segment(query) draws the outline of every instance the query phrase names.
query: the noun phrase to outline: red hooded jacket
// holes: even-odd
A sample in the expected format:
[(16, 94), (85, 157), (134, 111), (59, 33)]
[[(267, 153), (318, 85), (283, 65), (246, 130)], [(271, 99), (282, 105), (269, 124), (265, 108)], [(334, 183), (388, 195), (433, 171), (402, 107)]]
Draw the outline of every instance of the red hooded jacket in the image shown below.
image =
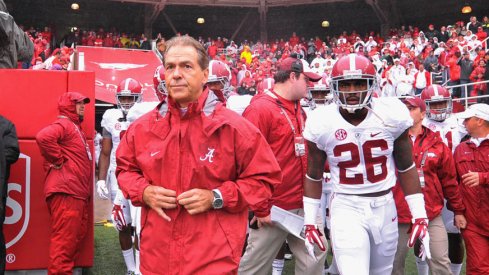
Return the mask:
[(480, 185), (473, 187), (468, 187), (462, 183), (460, 186), (463, 201), (467, 208), (465, 214), (467, 221), (467, 226), (466, 230), (470, 230), (482, 235), (489, 237), (489, 152), (489, 140), (483, 140), (478, 148), (477, 146), (469, 140), (459, 144), (454, 153), (454, 157), (456, 165), (457, 174), (459, 178), (470, 171), (479, 173), (479, 177)]
[[(189, 104), (186, 114), (182, 114), (176, 103), (169, 96), (168, 105), (163, 101), (155, 109), (134, 122), (128, 129), (122, 139), (117, 150), (117, 166), (116, 173), (119, 185), (126, 198), (130, 198), (134, 205), (142, 206), (141, 223), (141, 268), (142, 274), (236, 274), (245, 240), (248, 211), (250, 207), (259, 218), (269, 215), (271, 207), (268, 203), (274, 186), (281, 181), (280, 169), (267, 142), (255, 127), (219, 102), (215, 96), (206, 89), (196, 102)], [(212, 189), (219, 189), (223, 197), (224, 205), (222, 209), (212, 209), (196, 215), (190, 215), (182, 206), (175, 209), (165, 209), (165, 213), (171, 218), (170, 222), (166, 221), (144, 203), (143, 198), (144, 189), (150, 185), (155, 185), (176, 191), (177, 196), (184, 192), (195, 188)]]
[[(75, 108), (76, 103), (82, 101), (89, 102), (88, 98), (76, 92), (67, 92), (61, 96), (58, 102), (59, 115), (57, 120), (40, 131), (36, 136), (36, 140), (42, 155), (45, 159), (44, 166), (46, 173), (44, 192), (46, 198), (55, 193), (64, 193), (80, 199), (87, 199), (91, 196), (91, 192), (93, 176), (93, 162), (88, 150), (88, 145), (84, 134), (80, 126), (80, 121)], [(58, 166), (62, 165), (60, 169), (55, 169), (53, 165)]]
[[(416, 137), (413, 147), (413, 156), (418, 172), (421, 168), (421, 164), (424, 158), (424, 165), (422, 169), (424, 176), (425, 185), (422, 189), (424, 195), (425, 207), (429, 221), (440, 215), (444, 204), (444, 199), (447, 199), (448, 208), (456, 214), (464, 214), (465, 209), (460, 192), (456, 176), (455, 165), (451, 151), (443, 142), (436, 133), (423, 126), (423, 133)], [(404, 198), (404, 194), (398, 182), (393, 190), (398, 214), (398, 219), (399, 223), (411, 223), (412, 217), (407, 203)]]

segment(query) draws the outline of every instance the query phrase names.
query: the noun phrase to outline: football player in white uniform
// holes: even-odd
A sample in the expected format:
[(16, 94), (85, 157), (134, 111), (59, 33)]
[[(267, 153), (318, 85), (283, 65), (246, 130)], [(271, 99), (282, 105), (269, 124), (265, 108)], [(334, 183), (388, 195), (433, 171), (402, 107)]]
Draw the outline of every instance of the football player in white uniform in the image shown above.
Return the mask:
[[(464, 127), (455, 117), (451, 115), (453, 106), (450, 91), (439, 85), (435, 84), (427, 87), (423, 90), (420, 96), (426, 102), (426, 116), (423, 121), (423, 125), (439, 135), (445, 144), (454, 152), (456, 148), (467, 133)], [(442, 213), (443, 220), (448, 233), (449, 245), (449, 257), (451, 262), (450, 266), (453, 274), (457, 275), (461, 272), (464, 255), (464, 247), (462, 237), (459, 230), (454, 224), (454, 213), (446, 208), (445, 204)], [(428, 264), (424, 261), (417, 259), (418, 273), (422, 275), (428, 274)]]
[(413, 246), (418, 241), (421, 254), (429, 257), (429, 236), (427, 232), (427, 217), (418, 176), (412, 158), (412, 147), (407, 130), (413, 124), (409, 112), (403, 103), (396, 98), (372, 98), (372, 94), (376, 86), (374, 65), (366, 58), (355, 54), (350, 54), (339, 59), (335, 64), (332, 71), (331, 88), (336, 103), (313, 111), (306, 122), (304, 134), (308, 147), (308, 168), (305, 181), (304, 194), (304, 228), (307, 247), (313, 247), (321, 241), (314, 217), (319, 212), (325, 161), (329, 163), (333, 193), (330, 205), (331, 236), (335, 260), (341, 274), (347, 275), (376, 274), (391, 274), (398, 238), (397, 225), (397, 214), (391, 189), (396, 183), (396, 170), (413, 217), (413, 226), (408, 245)]
[(113, 203), (112, 218), (114, 225), (119, 232), (119, 240), (127, 270), (127, 274), (135, 274), (137, 270), (134, 257), (131, 222), (132, 224), (131, 212), (132, 206), (129, 200), (123, 197), (122, 193), (119, 189), (115, 174), (116, 164), (116, 151), (122, 136), (127, 129), (129, 123), (126, 118), (127, 114), (130, 109), (136, 102), (140, 102), (142, 98), (142, 86), (136, 79), (128, 78), (122, 81), (117, 88), (116, 99), (118, 108), (109, 109), (104, 113), (101, 124), (103, 130), (102, 149), (99, 161), (99, 179), (97, 183), (97, 191), (100, 197), (107, 199), (108, 195)]

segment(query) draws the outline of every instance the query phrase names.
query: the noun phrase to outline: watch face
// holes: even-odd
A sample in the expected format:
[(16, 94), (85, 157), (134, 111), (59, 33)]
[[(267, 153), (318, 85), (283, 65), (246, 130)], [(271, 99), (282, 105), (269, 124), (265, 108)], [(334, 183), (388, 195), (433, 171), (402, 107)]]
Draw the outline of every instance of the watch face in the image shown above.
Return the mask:
[(219, 198), (216, 198), (213, 203), (213, 208), (215, 209), (219, 209), (223, 207), (223, 200)]

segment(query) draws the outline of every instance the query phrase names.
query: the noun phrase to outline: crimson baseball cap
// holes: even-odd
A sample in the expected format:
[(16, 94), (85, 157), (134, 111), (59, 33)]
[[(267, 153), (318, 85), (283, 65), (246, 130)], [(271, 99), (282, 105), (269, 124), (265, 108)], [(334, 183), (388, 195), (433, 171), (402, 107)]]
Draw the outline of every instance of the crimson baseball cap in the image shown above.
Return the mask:
[(407, 96), (403, 98), (401, 98), (401, 100), (405, 105), (409, 105), (413, 107), (419, 107), (422, 112), (426, 111), (426, 105), (424, 101), (424, 100), (417, 96)]
[(299, 59), (291, 57), (287, 57), (278, 64), (277, 69), (280, 71), (292, 71), (298, 73), (302, 73), (309, 78), (310, 81), (315, 82), (319, 81), (319, 80), (323, 77), (318, 74), (312, 71), (312, 70), (309, 66), (308, 62), (302, 59)]

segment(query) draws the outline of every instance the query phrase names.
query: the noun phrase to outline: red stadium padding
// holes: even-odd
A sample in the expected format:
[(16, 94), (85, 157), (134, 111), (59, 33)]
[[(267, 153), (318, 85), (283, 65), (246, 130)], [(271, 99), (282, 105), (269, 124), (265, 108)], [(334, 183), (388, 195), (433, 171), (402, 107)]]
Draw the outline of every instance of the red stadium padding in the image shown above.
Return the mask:
[(99, 100), (115, 104), (115, 95), (117, 86), (122, 80), (130, 77), (135, 79), (142, 83), (143, 87), (143, 101), (158, 101), (153, 85), (153, 76), (156, 69), (162, 63), (153, 51), (97, 47), (87, 47), (79, 46), (77, 49), (79, 53), (79, 70), (95, 72), (96, 77), (95, 86), (95, 97)]
[[(7, 250), (7, 270), (47, 269), (50, 228), (50, 220), (44, 195), (44, 179), (45, 173), (42, 166), (43, 159), (35, 141), (35, 136), (39, 130), (55, 120), (58, 114), (57, 107), (58, 96), (67, 91), (77, 91), (91, 98), (91, 103), (86, 105), (85, 120), (82, 124), (93, 152), (94, 114), (94, 84), (95, 78), (93, 73), (82, 72), (31, 71), (25, 70), (0, 70), (0, 83), (4, 84), (0, 92), (0, 113), (15, 123), (19, 139), (21, 154), (19, 161), (12, 166), (9, 182), (9, 197), (7, 203), (5, 224), (4, 228)], [(75, 266), (88, 267), (93, 265), (94, 246), (93, 225), (93, 200), (90, 204), (89, 230)]]

